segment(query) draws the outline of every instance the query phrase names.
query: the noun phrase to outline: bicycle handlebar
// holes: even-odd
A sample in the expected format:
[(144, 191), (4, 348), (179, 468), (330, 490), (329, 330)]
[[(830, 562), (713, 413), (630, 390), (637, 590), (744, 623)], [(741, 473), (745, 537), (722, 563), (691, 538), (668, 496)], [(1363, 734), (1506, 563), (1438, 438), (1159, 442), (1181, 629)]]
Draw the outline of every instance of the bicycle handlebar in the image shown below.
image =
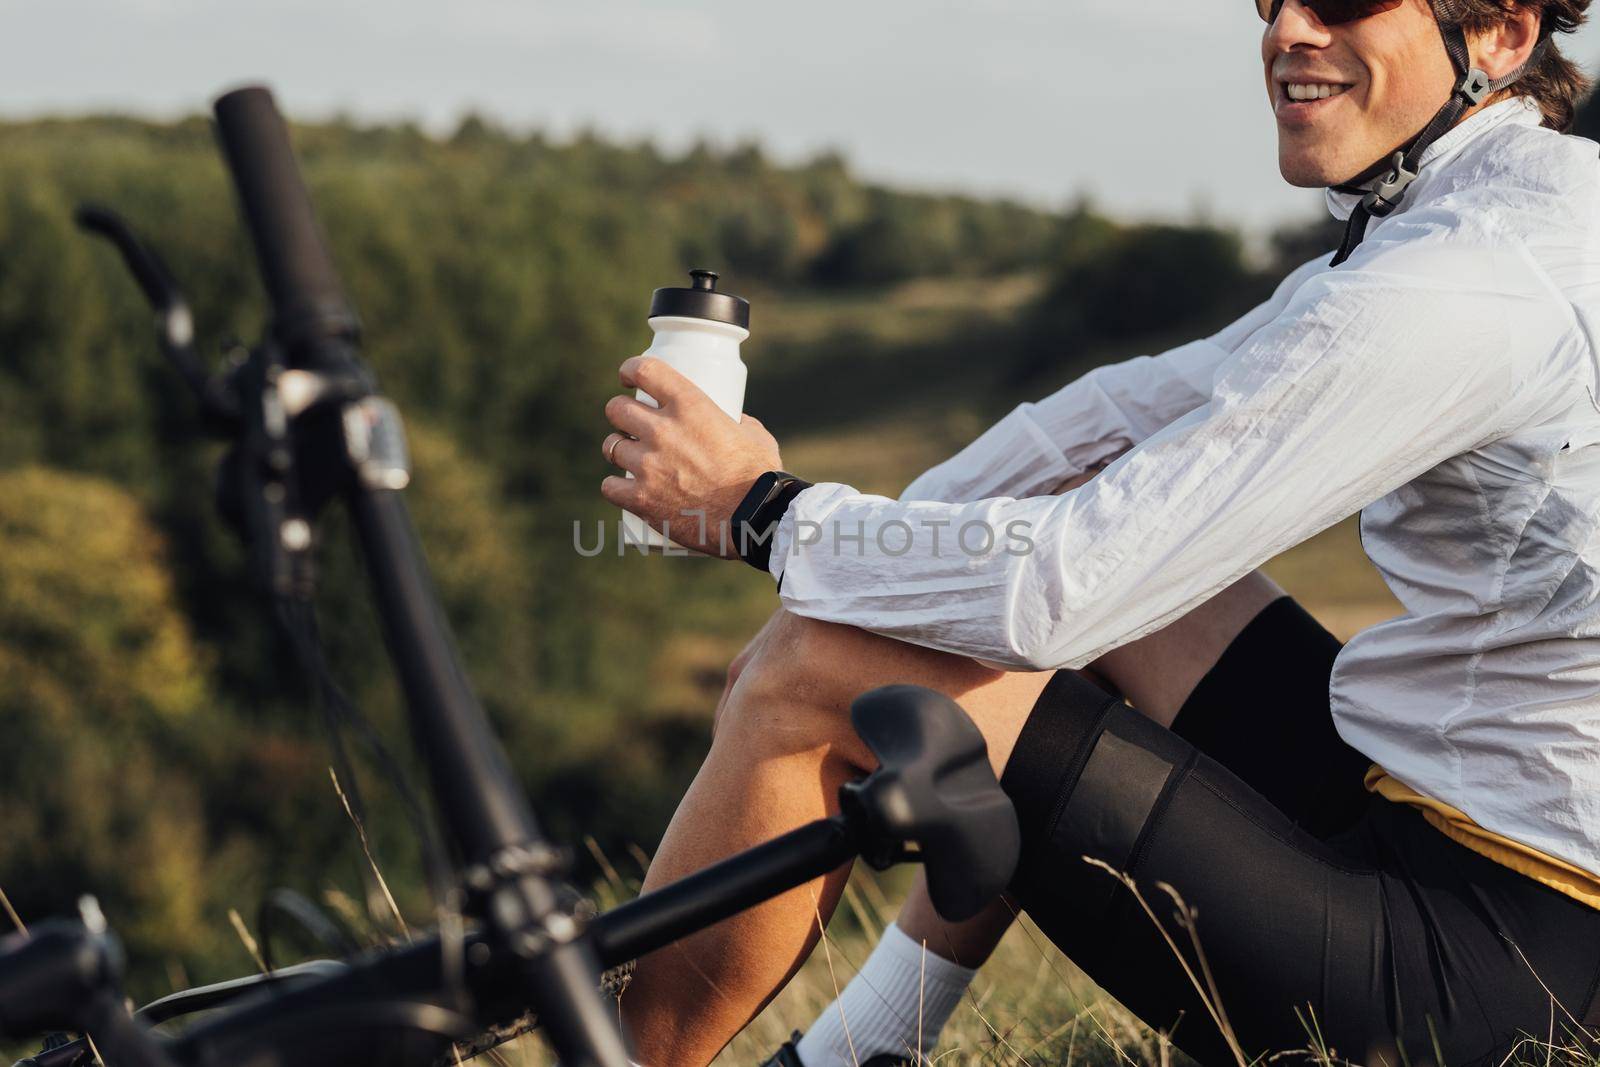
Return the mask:
[(36, 925), (31, 932), (0, 938), (0, 1036), (23, 1037), (43, 1031), (82, 1030), (96, 1041), (106, 1060), (120, 1067), (174, 1067), (171, 1060), (144, 1026), (128, 1014), (118, 986), (124, 958), (119, 942), (105, 930), (96, 907), (90, 915), (97, 920), (94, 924), (56, 920)]
[(289, 353), (291, 366), (322, 367), (341, 343), (355, 340), (358, 322), (347, 300), (290, 145), (288, 131), (269, 90), (261, 87), (246, 87), (225, 94), (215, 102), (217, 132), (255, 248), (261, 275), (273, 307), (273, 333)]

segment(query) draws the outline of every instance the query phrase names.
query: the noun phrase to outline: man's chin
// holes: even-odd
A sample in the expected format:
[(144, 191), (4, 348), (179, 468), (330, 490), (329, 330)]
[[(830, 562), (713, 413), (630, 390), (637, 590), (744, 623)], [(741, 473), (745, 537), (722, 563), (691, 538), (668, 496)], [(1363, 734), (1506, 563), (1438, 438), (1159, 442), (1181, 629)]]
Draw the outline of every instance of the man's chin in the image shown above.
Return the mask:
[(1326, 188), (1336, 183), (1317, 177), (1310, 177), (1298, 175), (1291, 175), (1286, 173), (1284, 177), (1287, 183), (1293, 187), (1309, 189), (1315, 189)]
[(1324, 188), (1337, 184), (1345, 179), (1335, 172), (1335, 168), (1318, 161), (1299, 157), (1291, 158), (1280, 156), (1280, 172), (1283, 178), (1289, 185), (1300, 188)]

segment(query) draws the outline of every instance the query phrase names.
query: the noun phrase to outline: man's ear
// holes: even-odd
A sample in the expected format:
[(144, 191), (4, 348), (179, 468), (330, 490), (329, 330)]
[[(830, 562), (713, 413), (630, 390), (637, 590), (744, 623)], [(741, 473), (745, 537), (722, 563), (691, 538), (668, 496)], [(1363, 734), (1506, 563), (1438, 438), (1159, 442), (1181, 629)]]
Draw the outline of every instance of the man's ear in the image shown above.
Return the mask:
[(1508, 8), (1505, 19), (1493, 27), (1473, 36), (1469, 46), (1475, 65), (1495, 81), (1511, 74), (1527, 63), (1539, 39), (1541, 24), (1540, 9), (1535, 5), (1513, 2)]

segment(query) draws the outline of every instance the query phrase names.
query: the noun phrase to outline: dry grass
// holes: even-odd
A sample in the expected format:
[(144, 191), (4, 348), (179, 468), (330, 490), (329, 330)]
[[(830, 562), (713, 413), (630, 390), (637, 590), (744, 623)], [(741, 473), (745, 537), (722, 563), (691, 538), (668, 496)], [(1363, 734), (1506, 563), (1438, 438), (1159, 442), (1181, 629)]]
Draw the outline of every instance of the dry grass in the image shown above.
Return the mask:
[[(1024, 915), (1004, 939), (944, 1031), (943, 1043), (926, 1058), (942, 1066), (1024, 1064), (1034, 1067), (1068, 1063), (1088, 1067), (1130, 1063), (1166, 1066), (1182, 1058), (1161, 1036), (1149, 1031), (1093, 985)], [(906, 868), (881, 875), (858, 867), (824, 939), (794, 979), (716, 1061), (717, 1065), (751, 1067), (765, 1060), (795, 1030), (804, 1030), (858, 971), (884, 927), (892, 920), (910, 876)], [(603, 907), (635, 896), (643, 870), (638, 857), (621, 872), (609, 862), (607, 877), (594, 893)], [(510, 1063), (547, 1066), (552, 1062), (536, 1037), (529, 1035), (500, 1048)]]
[[(928, 1060), (951, 1067), (970, 1064), (1091, 1065), (1171, 1063), (1172, 1047), (1139, 1023), (1095, 987), (1024, 915), (1007, 935), (946, 1027), (940, 1047), (928, 1053)], [(794, 1030), (804, 1030), (835, 997), (835, 976), (840, 987), (856, 975), (884, 926), (893, 919), (905, 875), (880, 880), (870, 872), (858, 871), (828, 932), (826, 954), (819, 949), (785, 990), (719, 1057), (717, 1064), (753, 1066), (769, 1056)], [(832, 957), (835, 974), (830, 974), (826, 956)]]
[[(962, 1007), (953, 1015), (936, 1050), (926, 1050), (925, 1063), (945, 1067), (1173, 1067), (1191, 1063), (1164, 1035), (1151, 1031), (1100, 990), (1058, 950), (1024, 914), (977, 977)], [(858, 971), (883, 928), (892, 920), (909, 877), (904, 869), (881, 875), (858, 867), (824, 939), (794, 979), (716, 1061), (717, 1067), (756, 1067), (796, 1030), (804, 1030)], [(1600, 1059), (1576, 1042), (1577, 1025), (1552, 1001), (1552, 1018), (1545, 1036), (1527, 1036), (1500, 1067), (1600, 1067)], [(1172, 946), (1200, 944), (1196, 918), (1174, 891), (1163, 889), (1172, 899), (1143, 903), (1152, 922), (1159, 921)], [(1252, 1061), (1239, 1051), (1238, 1064), (1310, 1063), (1322, 1067), (1349, 1067), (1325, 1046), (1316, 1017), (1304, 1013), (1306, 1045)], [(608, 863), (608, 876), (595, 892), (603, 907), (635, 895), (643, 867), (625, 876)], [(499, 1049), (510, 1064), (550, 1067), (552, 1061), (536, 1037), (529, 1034)], [(1226, 1027), (1226, 1012), (1205, 969), (1202, 951), (1200, 967), (1189, 974), (1216, 1019)], [(1166, 917), (1169, 903), (1176, 919)]]

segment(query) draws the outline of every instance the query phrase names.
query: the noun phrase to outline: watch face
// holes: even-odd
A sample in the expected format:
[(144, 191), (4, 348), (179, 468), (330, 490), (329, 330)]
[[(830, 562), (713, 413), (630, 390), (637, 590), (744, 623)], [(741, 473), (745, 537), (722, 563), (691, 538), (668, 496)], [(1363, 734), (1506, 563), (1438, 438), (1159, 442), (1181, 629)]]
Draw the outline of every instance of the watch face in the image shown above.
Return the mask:
[(736, 509), (732, 517), (732, 524), (736, 526), (751, 519), (763, 504), (769, 500), (783, 472), (768, 471), (759, 476), (748, 491), (744, 499)]

